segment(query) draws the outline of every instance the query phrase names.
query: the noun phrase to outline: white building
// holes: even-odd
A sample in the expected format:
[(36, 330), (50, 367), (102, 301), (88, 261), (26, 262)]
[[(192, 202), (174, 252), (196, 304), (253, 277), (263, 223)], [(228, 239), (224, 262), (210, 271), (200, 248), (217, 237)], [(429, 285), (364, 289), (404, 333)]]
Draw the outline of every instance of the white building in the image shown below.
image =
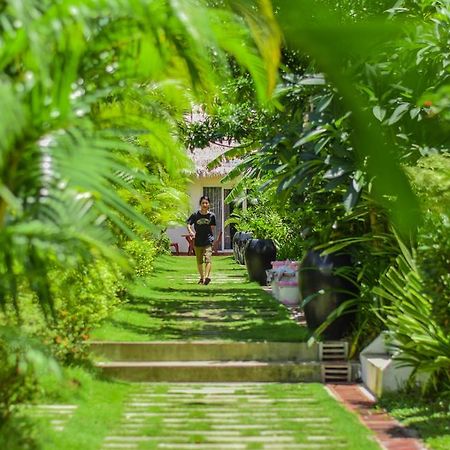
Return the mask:
[[(217, 222), (215, 238), (219, 238), (217, 249), (221, 252), (229, 252), (232, 248), (232, 235), (233, 230), (230, 225), (224, 226), (224, 223), (229, 217), (232, 212), (233, 205), (224, 203), (224, 200), (235, 184), (229, 183), (224, 184), (220, 181), (240, 162), (236, 159), (228, 161), (223, 157), (221, 165), (210, 170), (207, 168), (208, 164), (230, 149), (230, 145), (210, 144), (209, 147), (202, 149), (193, 149), (189, 154), (194, 163), (195, 169), (192, 182), (189, 189), (189, 193), (191, 200), (191, 213), (199, 209), (199, 200), (202, 195), (207, 195), (210, 199), (210, 209), (215, 213)], [(188, 253), (188, 242), (186, 238), (187, 229), (184, 223), (182, 226), (168, 229), (167, 233), (172, 243), (177, 243), (180, 253)], [(174, 251), (175, 247), (170, 247)]]

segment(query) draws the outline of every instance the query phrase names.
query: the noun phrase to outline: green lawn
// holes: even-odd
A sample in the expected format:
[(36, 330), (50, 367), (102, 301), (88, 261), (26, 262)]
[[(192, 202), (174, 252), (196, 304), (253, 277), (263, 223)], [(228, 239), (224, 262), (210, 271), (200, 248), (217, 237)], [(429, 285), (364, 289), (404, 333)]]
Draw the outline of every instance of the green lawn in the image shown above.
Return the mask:
[[(109, 430), (117, 424), (121, 418), (125, 399), (132, 388), (130, 384), (122, 382), (103, 379), (95, 371), (78, 368), (64, 368), (62, 376), (49, 375), (40, 380), (39, 392), (34, 400), (35, 405), (21, 405), (14, 419), (1, 429), (0, 438), (0, 448), (6, 450), (99, 450)], [(68, 420), (66, 414), (60, 414), (54, 410), (44, 414), (39, 414), (37, 405), (68, 405), (77, 407)], [(65, 422), (63, 431), (56, 431), (51, 424), (52, 420)]]
[(415, 395), (410, 393), (393, 393), (384, 396), (378, 404), (385, 409), (394, 417), (404, 424), (418, 431), (421, 437), (430, 449), (437, 450), (446, 450), (450, 449), (450, 407), (448, 399), (434, 400), (424, 401), (419, 394)]
[(310, 335), (306, 328), (300, 326), (291, 319), (288, 310), (256, 283), (247, 281), (245, 268), (236, 264), (231, 256), (213, 257), (212, 283), (207, 286), (197, 284), (198, 278), (194, 257), (163, 256), (156, 261), (154, 275), (130, 287), (127, 300), (103, 326), (92, 333), (91, 339), (98, 340), (141, 341), (172, 340), (207, 340), (211, 339), (265, 341), (288, 341), (299, 342), (306, 341)]

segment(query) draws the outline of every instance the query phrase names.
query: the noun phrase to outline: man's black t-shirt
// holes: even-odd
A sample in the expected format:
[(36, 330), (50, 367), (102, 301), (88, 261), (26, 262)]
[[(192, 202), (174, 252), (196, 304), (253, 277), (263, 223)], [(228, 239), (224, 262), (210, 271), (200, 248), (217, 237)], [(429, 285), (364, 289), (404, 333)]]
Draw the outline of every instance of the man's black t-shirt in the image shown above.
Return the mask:
[(216, 226), (216, 218), (214, 213), (210, 212), (206, 214), (202, 214), (198, 211), (191, 215), (187, 221), (188, 224), (194, 225), (194, 229), (196, 234), (195, 239), (195, 246), (199, 246), (199, 247), (211, 245), (214, 240), (214, 238), (211, 226)]

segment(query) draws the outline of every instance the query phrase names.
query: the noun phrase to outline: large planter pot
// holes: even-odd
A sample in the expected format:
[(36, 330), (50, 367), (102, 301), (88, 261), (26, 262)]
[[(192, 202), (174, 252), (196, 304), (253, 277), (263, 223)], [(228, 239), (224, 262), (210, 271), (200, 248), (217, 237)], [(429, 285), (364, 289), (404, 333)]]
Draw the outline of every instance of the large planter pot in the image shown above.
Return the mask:
[[(327, 318), (332, 312), (348, 299), (353, 298), (358, 294), (358, 289), (352, 282), (345, 278), (336, 274), (337, 269), (347, 266), (351, 266), (351, 259), (349, 255), (345, 254), (334, 254), (321, 256), (319, 251), (310, 250), (300, 264), (299, 284), (300, 292), (300, 301), (310, 298), (304, 306), (304, 311), (305, 317), (308, 327), (312, 330), (317, 329)], [(350, 331), (354, 321), (354, 314), (350, 314), (346, 313), (333, 321), (325, 330), (321, 335), (327, 339), (339, 339), (343, 337)]]
[(245, 258), (244, 253), (246, 244), (252, 237), (252, 233), (246, 232), (236, 232), (233, 238), (233, 251), (236, 262), (240, 264), (245, 264)]
[(276, 260), (276, 248), (274, 242), (269, 239), (250, 239), (245, 246), (245, 262), (250, 281), (256, 281), (262, 285), (267, 285), (267, 277), (266, 270), (270, 269), (272, 261)]
[(235, 233), (232, 240), (232, 245), (234, 258), (236, 262), (240, 263), (239, 256), (238, 247), (242, 232), (240, 231), (239, 231)]

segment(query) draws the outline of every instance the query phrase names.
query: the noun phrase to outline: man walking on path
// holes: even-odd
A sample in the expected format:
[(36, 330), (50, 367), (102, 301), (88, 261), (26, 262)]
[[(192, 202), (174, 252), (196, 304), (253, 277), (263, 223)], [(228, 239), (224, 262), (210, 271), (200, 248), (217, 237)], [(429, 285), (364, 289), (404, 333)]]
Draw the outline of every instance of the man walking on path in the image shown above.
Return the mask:
[(214, 213), (209, 210), (210, 202), (208, 196), (202, 196), (199, 201), (200, 209), (189, 217), (187, 221), (187, 227), (189, 235), (194, 239), (194, 246), (198, 270), (200, 277), (198, 284), (203, 284), (208, 285), (210, 281), (212, 250), (212, 246), (214, 239), (214, 232), (216, 224), (216, 218)]

